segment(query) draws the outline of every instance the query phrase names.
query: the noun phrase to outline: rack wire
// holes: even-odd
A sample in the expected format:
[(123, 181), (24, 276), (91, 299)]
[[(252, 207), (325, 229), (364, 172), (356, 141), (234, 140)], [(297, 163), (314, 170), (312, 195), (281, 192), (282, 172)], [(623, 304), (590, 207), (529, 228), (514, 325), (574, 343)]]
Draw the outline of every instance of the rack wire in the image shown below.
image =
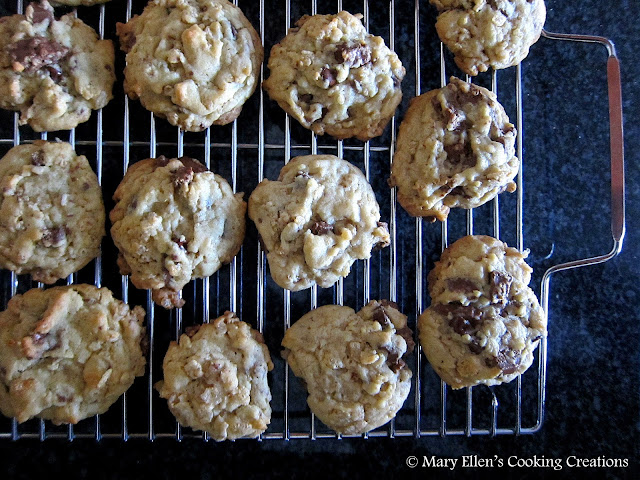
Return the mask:
[[(515, 200), (496, 197), (489, 206), (450, 216), (440, 227), (409, 216), (397, 206), (396, 191), (384, 188), (394, 153), (398, 119), (394, 116), (382, 137), (366, 142), (320, 138), (296, 125), (285, 113), (272, 107), (260, 88), (248, 102), (242, 115), (228, 127), (213, 127), (200, 134), (186, 133), (156, 118), (116, 88), (116, 97), (86, 124), (68, 132), (55, 132), (55, 137), (69, 142), (91, 160), (107, 202), (131, 162), (161, 154), (187, 155), (203, 160), (207, 167), (227, 177), (234, 191), (248, 192), (264, 178), (274, 178), (281, 167), (298, 154), (332, 153), (361, 167), (376, 192), (383, 214), (388, 218), (391, 246), (354, 266), (352, 273), (329, 289), (292, 292), (277, 287), (270, 279), (264, 250), (250, 230), (238, 257), (211, 277), (194, 281), (181, 292), (187, 302), (185, 307), (168, 312), (154, 305), (149, 292), (140, 292), (115, 270), (115, 250), (109, 239), (104, 239), (102, 256), (63, 283), (85, 282), (109, 287), (127, 303), (145, 305), (149, 346), (147, 370), (109, 411), (74, 425), (58, 427), (41, 420), (31, 420), (19, 426), (15, 420), (0, 421), (0, 439), (119, 439), (200, 438), (208, 442), (208, 435), (179, 426), (153, 388), (162, 375), (161, 362), (168, 343), (178, 338), (188, 324), (205, 323), (230, 309), (264, 334), (276, 367), (269, 377), (273, 398), (272, 424), (258, 440), (342, 438), (317, 421), (306, 405), (304, 387), (292, 376), (286, 362), (279, 357), (279, 345), (285, 331), (298, 317), (321, 304), (336, 303), (358, 309), (374, 298), (386, 298), (399, 304), (415, 330), (415, 320), (427, 305), (426, 277), (431, 263), (454, 237), (481, 231), (497, 238), (508, 235), (518, 249), (525, 250), (523, 170), (518, 173)], [(409, 363), (414, 373), (412, 393), (394, 420), (363, 437), (384, 437), (529, 434), (541, 429), (544, 418), (547, 344), (543, 338), (533, 367), (511, 384), (497, 387), (471, 387), (455, 392), (437, 377), (424, 358), (416, 335), (416, 349)], [(397, 22), (399, 0), (387, 0), (383, 22), (379, 11), (372, 29), (369, 0), (327, 2), (279, 0), (284, 13), (284, 26), (265, 10), (266, 1), (240, 3), (259, 33), (268, 58), (269, 45), (281, 39), (301, 14), (330, 13), (345, 9), (363, 14), (363, 24), (375, 34), (383, 36), (392, 50), (407, 49), (404, 43), (413, 41), (413, 57), (406, 65), (415, 78), (403, 81), (404, 97), (421, 95), (425, 81), (424, 63), (426, 36), (434, 36), (432, 8), (417, 0), (406, 0), (413, 8), (413, 22)], [(556, 272), (607, 261), (619, 254), (624, 236), (624, 176), (619, 66), (613, 43), (601, 37), (556, 34), (544, 31), (545, 39), (602, 44), (607, 48), (611, 131), (612, 249), (607, 254), (556, 265), (545, 272), (541, 284), (541, 304), (548, 313), (550, 278)], [(124, 6), (117, 2), (79, 9), (76, 14), (96, 29), (102, 39), (115, 31), (115, 21), (125, 22), (143, 9), (144, 2), (128, 0)], [(523, 66), (516, 66), (509, 95), (516, 108), (517, 154), (523, 166)], [(14, 129), (0, 137), (3, 152), (13, 145), (54, 136), (44, 133), (38, 137), (27, 127), (18, 126), (18, 113), (7, 116)], [(45, 288), (26, 277), (3, 271), (4, 306), (10, 297), (31, 287)], [(452, 69), (445, 46), (439, 44), (439, 82), (444, 86)], [(492, 71), (489, 80), (491, 90), (498, 95), (498, 72)], [(23, 0), (16, 1), (16, 12), (24, 12)], [(402, 3), (402, 20), (408, 19)]]

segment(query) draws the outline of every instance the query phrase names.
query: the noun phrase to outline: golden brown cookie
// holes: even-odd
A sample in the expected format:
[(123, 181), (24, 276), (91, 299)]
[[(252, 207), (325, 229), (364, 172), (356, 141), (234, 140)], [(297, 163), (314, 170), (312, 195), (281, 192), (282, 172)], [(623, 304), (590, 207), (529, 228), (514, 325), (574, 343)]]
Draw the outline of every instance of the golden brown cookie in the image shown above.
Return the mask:
[(526, 371), (533, 362), (534, 352), (542, 338), (547, 337), (546, 316), (533, 292), (528, 286), (532, 269), (525, 263), (526, 255), (494, 238), (480, 235), (463, 237), (448, 247), (429, 275), (429, 291), (433, 302), (419, 318), (418, 325), (420, 340), (424, 353), (434, 369), (444, 381), (455, 389), (481, 384), (492, 385), (509, 382)]

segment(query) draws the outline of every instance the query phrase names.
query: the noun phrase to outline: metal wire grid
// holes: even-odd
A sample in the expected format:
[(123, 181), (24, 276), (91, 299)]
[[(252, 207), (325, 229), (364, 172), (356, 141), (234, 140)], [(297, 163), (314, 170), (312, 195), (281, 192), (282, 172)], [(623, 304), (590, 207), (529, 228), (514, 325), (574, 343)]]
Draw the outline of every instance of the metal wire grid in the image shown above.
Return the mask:
[[(0, 426), (0, 438), (16, 439), (79, 438), (118, 438), (126, 441), (131, 438), (201, 438), (208, 441), (208, 435), (184, 429), (173, 419), (163, 422), (158, 417), (168, 418), (168, 411), (154, 392), (153, 384), (161, 377), (160, 363), (164, 353), (158, 338), (173, 326), (172, 338), (177, 339), (183, 331), (184, 315), (190, 322), (205, 323), (227, 309), (242, 313), (243, 307), (255, 301), (255, 318), (243, 317), (262, 333), (280, 330), (281, 336), (296, 318), (301, 296), (279, 288), (281, 305), (270, 292), (265, 254), (257, 240), (251, 250), (256, 261), (247, 259), (247, 241), (236, 258), (212, 277), (192, 282), (189, 294), (198, 308), (177, 308), (170, 314), (154, 306), (150, 292), (146, 292), (146, 323), (150, 340), (147, 373), (105, 414), (86, 420), (75, 426), (57, 427), (41, 420), (32, 420), (20, 426), (12, 419), (7, 432)], [(537, 432), (542, 425), (544, 413), (546, 368), (546, 339), (542, 341), (537, 356), (537, 365), (510, 386), (474, 388), (454, 392), (435, 376), (426, 362), (418, 343), (411, 364), (414, 373), (412, 394), (395, 420), (363, 437), (383, 437), (520, 434)], [(218, 130), (208, 130), (194, 142), (185, 142), (185, 134), (178, 129), (173, 141), (158, 137), (159, 127), (152, 113), (146, 113), (149, 120), (148, 141), (132, 138), (131, 108), (138, 108), (122, 93), (123, 111), (122, 141), (103, 141), (103, 110), (96, 112), (95, 139), (76, 138), (76, 130), (70, 130), (68, 140), (73, 146), (95, 148), (95, 169), (101, 186), (103, 181), (103, 151), (111, 146), (122, 149), (121, 171), (123, 175), (132, 160), (131, 149), (145, 150), (148, 157), (157, 157), (158, 149), (175, 148), (178, 156), (185, 155), (185, 148), (199, 150), (207, 167), (212, 168), (212, 151), (227, 150), (229, 180), (235, 193), (239, 182), (239, 152), (255, 151), (257, 182), (265, 178), (265, 169), (272, 163), (266, 158), (273, 152), (285, 163), (298, 151), (315, 154), (324, 149), (341, 156), (358, 154), (367, 180), (371, 180), (372, 155), (389, 169), (393, 157), (397, 122), (395, 116), (389, 125), (390, 137), (386, 144), (338, 142), (319, 145), (315, 134), (310, 134), (309, 144), (294, 143), (291, 131), (296, 127), (285, 114), (283, 143), (266, 142), (266, 103), (264, 91), (257, 89), (257, 141), (239, 143), (238, 122), (248, 122), (242, 116), (230, 126), (230, 142), (213, 142)], [(356, 267), (348, 279), (339, 281), (328, 294), (322, 293), (322, 303), (347, 304), (358, 309), (372, 298), (372, 261), (388, 279), (388, 283), (374, 277), (378, 295), (399, 303), (414, 320), (425, 308), (425, 279), (428, 272), (428, 254), (425, 248), (425, 221), (415, 218), (413, 255), (398, 246), (400, 224), (407, 219), (397, 207), (396, 192), (392, 189), (385, 200), (376, 192), (383, 208), (388, 204), (391, 245), (386, 251)], [(271, 374), (274, 412), (271, 427), (258, 439), (341, 438), (318, 422), (306, 407), (303, 389), (290, 374), (288, 366), (271, 346), (276, 370)], [(557, 266), (545, 274), (542, 286), (542, 305), (547, 312), (549, 277), (555, 271), (605, 261), (615, 256), (621, 247), (624, 228), (624, 219), (621, 233), (611, 254)], [(415, 95), (421, 95), (421, 9), (419, 0), (415, 0), (413, 32), (414, 45)], [(517, 139), (517, 154), (523, 161), (522, 66), (515, 68), (515, 92)], [(517, 175), (516, 228), (516, 247), (523, 251), (523, 169)], [(13, 297), (21, 288), (44, 287), (5, 271), (9, 278), (6, 294)], [(93, 264), (93, 284), (103, 286), (103, 277), (111, 265), (104, 262), (102, 254)], [(389, 47), (395, 51), (396, 0), (389, 0)], [(499, 239), (501, 231), (499, 198), (495, 198), (491, 208), (492, 235)], [(13, 138), (0, 138), (0, 145), (18, 145), (23, 141), (16, 113), (13, 119)], [(128, 276), (120, 276), (121, 299), (127, 303), (140, 292), (129, 286)], [(319, 305), (319, 291), (314, 286), (304, 296), (302, 313)], [(117, 9), (115, 3), (93, 7), (100, 10), (96, 29), (104, 39), (106, 9)], [(257, 28), (265, 45), (265, 0), (260, 0)], [(445, 49), (440, 43), (440, 79), (443, 86), (447, 83)], [(291, 26), (292, 0), (284, 0), (285, 26), (282, 37)], [(441, 250), (449, 244), (450, 225), (446, 221), (441, 224)], [(466, 211), (465, 234), (474, 234), (474, 210)], [(412, 286), (405, 266), (406, 256), (412, 256), (415, 282)], [(275, 326), (276, 318), (270, 318), (274, 303), (282, 315), (282, 327)], [(363, 23), (369, 28), (369, 2), (362, 2)], [(412, 308), (404, 304), (398, 290), (406, 291), (414, 302)], [(128, 0), (121, 22), (132, 17), (132, 1)], [(355, 302), (351, 301), (353, 276), (362, 293), (357, 292)], [(491, 88), (497, 95), (498, 81), (495, 70), (491, 75)], [(309, 13), (318, 13), (317, 0), (312, 0)], [(499, 406), (505, 403), (499, 414), (508, 419), (504, 426), (498, 420)], [(78, 274), (72, 274), (65, 283), (78, 282)], [(17, 0), (17, 12), (23, 12), (23, 0)], [(220, 305), (221, 289), (229, 297)], [(337, 0), (337, 12), (343, 9), (343, 0)], [(245, 267), (253, 261), (256, 269)], [(346, 294), (344, 281), (349, 281)], [(522, 394), (527, 385), (529, 394)], [(508, 393), (501, 396), (498, 389)]]

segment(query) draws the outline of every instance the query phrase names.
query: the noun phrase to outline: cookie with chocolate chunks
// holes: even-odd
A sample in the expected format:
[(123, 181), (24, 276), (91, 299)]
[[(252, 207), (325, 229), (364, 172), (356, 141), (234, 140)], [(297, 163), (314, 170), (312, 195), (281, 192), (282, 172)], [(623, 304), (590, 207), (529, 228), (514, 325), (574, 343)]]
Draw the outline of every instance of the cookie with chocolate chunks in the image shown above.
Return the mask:
[(372, 250), (389, 246), (390, 240), (387, 224), (380, 221), (380, 210), (373, 191), (362, 172), (353, 165), (332, 155), (308, 155), (294, 158), (283, 167), (277, 181), (263, 180), (252, 193), (249, 199), (249, 216), (255, 224), (266, 252), (271, 276), (280, 287), (295, 291), (306, 289), (316, 284), (323, 288), (331, 287), (340, 278), (348, 275), (355, 260), (371, 258)]
[(0, 107), (20, 112), (20, 124), (28, 124), (37, 132), (71, 129), (88, 120), (92, 111), (103, 107), (112, 99), (112, 88), (115, 80), (114, 67), (114, 49), (112, 41), (100, 39), (95, 31), (71, 13), (55, 19), (53, 7), (45, 0), (28, 4), (24, 15), (14, 15), (2, 18), (0, 22), (0, 42), (3, 47), (0, 51)]
[(479, 235), (463, 237), (447, 248), (428, 276), (429, 287), (432, 303), (418, 319), (419, 334), (424, 353), (434, 369), (444, 381), (455, 389), (481, 384), (492, 385), (509, 382), (526, 371), (533, 362), (534, 352), (542, 338), (547, 337), (546, 317), (533, 291), (528, 287), (532, 270), (525, 261), (528, 252), (521, 252), (492, 237)]
[(397, 55), (386, 46), (382, 38), (368, 33), (361, 21), (362, 16), (343, 11), (333, 15), (303, 16), (280, 43), (272, 48), (268, 64), (271, 76), (264, 81), (263, 85), (269, 96), (302, 125), (319, 135), (328, 134), (339, 139), (355, 137), (364, 141), (380, 135), (392, 117), (402, 97), (401, 84), (406, 72)]
[(11, 270), (19, 274), (30, 274), (34, 280), (50, 284), (79, 270), (100, 254), (100, 245), (105, 233), (105, 212), (101, 190), (97, 177), (85, 156), (77, 155), (69, 143), (38, 140), (32, 143), (13, 147), (0, 161), (0, 267)]
[(490, 68), (501, 69), (518, 64), (528, 55), (530, 48), (540, 37), (546, 17), (546, 8), (543, 0), (429, 0), (440, 12), (436, 22), (436, 29), (440, 38), (453, 54), (456, 63), (466, 74), (475, 75)]
[(400, 125), (396, 151), (394, 155), (389, 183), (393, 187), (397, 187), (398, 201), (409, 214), (442, 221), (446, 219), (451, 209), (456, 207), (468, 209), (482, 205), (504, 191), (513, 192), (517, 188), (514, 179), (518, 172), (520, 163), (515, 154), (516, 129), (493, 93), (482, 87), (451, 77), (449, 84), (441, 89), (436, 89), (412, 99), (405, 117)]
[(76, 284), (43, 289), (35, 288), (13, 297), (9, 302), (5, 311), (0, 312), (0, 412), (7, 417), (14, 417), (20, 424), (34, 417), (50, 420), (55, 424), (74, 424), (88, 417), (105, 412), (145, 371), (145, 358), (146, 332), (143, 326), (145, 310), (138, 306), (132, 308), (114, 297), (110, 290), (84, 284)]
[(119, 251), (118, 265), (122, 274), (130, 274), (132, 282), (138, 289), (152, 289), (154, 302), (166, 308), (180, 307), (185, 302), (179, 298), (179, 292), (191, 279), (209, 277), (237, 254), (244, 239), (246, 204), (243, 200), (243, 193), (234, 193), (226, 180), (210, 171), (198, 161), (187, 157), (171, 158), (160, 156), (139, 161), (129, 168), (114, 194), (115, 206), (110, 213), (112, 238)]
[(271, 395), (267, 375), (273, 366), (269, 352), (261, 334), (239, 319), (234, 313), (227, 311), (224, 315), (207, 323), (191, 327), (176, 341), (171, 342), (163, 361), (163, 379), (155, 384), (161, 398), (166, 399), (169, 408), (181, 425), (206, 432), (216, 441), (231, 440), (256, 437), (265, 431), (271, 420)]
[(213, 125), (225, 125), (235, 120), (240, 114), (245, 102), (253, 93), (259, 82), (260, 67), (263, 59), (263, 49), (260, 37), (239, 7), (226, 0), (150, 0), (140, 15), (136, 15), (126, 23), (117, 23), (116, 27), (122, 49), (126, 54), (124, 89), (131, 99), (138, 99), (146, 109), (187, 131), (201, 131)]
[(307, 402), (312, 412), (324, 423), (336, 432), (347, 435), (359, 435), (384, 425), (397, 414), (410, 392), (412, 373), (404, 358), (413, 351), (414, 344), (411, 331), (407, 326), (407, 317), (399, 311), (394, 303), (383, 300), (372, 300), (358, 312), (346, 306), (326, 305), (311, 311), (298, 320), (286, 332), (282, 342), (283, 354), (294, 374), (304, 380), (308, 392)]

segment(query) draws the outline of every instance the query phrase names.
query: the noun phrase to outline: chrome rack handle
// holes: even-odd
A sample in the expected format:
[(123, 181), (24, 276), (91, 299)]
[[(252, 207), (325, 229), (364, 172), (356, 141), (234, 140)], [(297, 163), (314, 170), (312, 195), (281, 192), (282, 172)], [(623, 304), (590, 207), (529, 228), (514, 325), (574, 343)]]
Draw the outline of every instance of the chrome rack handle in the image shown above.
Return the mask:
[[(541, 288), (541, 302), (544, 312), (548, 314), (550, 282), (552, 274), (557, 272), (606, 262), (619, 254), (621, 250), (625, 233), (625, 196), (623, 123), (621, 85), (620, 65), (613, 42), (605, 37), (584, 35), (554, 33), (543, 30), (541, 36), (554, 40), (594, 43), (602, 45), (608, 50), (607, 71), (608, 95), (609, 100), (611, 175), (611, 228), (613, 240), (613, 247), (607, 254), (576, 260), (555, 265), (546, 270), (543, 276)], [(539, 389), (540, 401), (537, 426), (531, 431), (536, 431), (540, 429), (544, 420), (545, 388), (546, 380), (546, 359), (547, 343), (545, 338), (540, 347), (539, 378)]]
[(554, 33), (543, 30), (541, 35), (548, 39), (581, 42), (596, 43), (604, 46), (608, 50), (607, 74), (609, 105), (610, 133), (611, 171), (611, 228), (613, 240), (613, 246), (610, 252), (603, 255), (562, 263), (551, 267), (545, 272), (542, 282), (542, 305), (545, 311), (548, 311), (548, 304), (549, 284), (551, 275), (556, 272), (605, 262), (618, 255), (621, 251), (625, 232), (625, 199), (623, 126), (622, 103), (620, 65), (613, 42), (605, 37), (584, 35)]

